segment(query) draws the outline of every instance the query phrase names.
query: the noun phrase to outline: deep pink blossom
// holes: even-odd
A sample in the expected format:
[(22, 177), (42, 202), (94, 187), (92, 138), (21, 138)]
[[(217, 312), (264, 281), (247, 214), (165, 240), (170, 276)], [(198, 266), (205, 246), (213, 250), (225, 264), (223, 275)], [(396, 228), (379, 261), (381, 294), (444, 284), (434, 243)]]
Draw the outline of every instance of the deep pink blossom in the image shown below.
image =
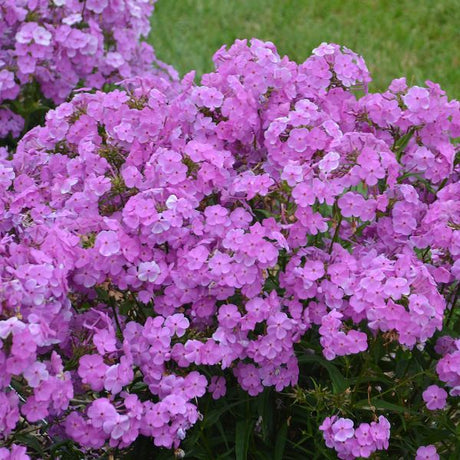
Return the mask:
[(415, 460), (439, 460), (440, 458), (434, 445), (429, 445), (427, 446), (422, 446), (417, 449)]
[(429, 385), (423, 393), (423, 399), (425, 402), (428, 409), (431, 410), (443, 409), (446, 405), (447, 393), (445, 390), (436, 385)]

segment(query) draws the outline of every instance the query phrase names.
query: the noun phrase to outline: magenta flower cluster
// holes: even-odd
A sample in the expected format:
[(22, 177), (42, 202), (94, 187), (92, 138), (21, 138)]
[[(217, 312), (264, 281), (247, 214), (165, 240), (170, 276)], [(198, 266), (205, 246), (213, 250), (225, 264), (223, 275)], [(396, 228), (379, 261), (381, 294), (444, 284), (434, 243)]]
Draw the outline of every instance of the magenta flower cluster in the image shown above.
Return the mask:
[[(178, 84), (157, 75), (126, 79), (123, 88), (107, 93), (82, 93), (48, 113), (46, 123), (25, 135), (11, 161), (4, 149), (0, 158), (0, 437), (11, 435), (22, 415), (31, 425), (45, 422), (86, 449), (130, 446), (139, 435), (149, 436), (157, 446), (177, 446), (201, 416), (196, 401), (209, 391), (216, 400), (226, 394), (226, 375), (232, 373), (242, 388), (253, 396), (272, 386), (278, 391), (297, 383), (299, 370), (295, 347), (307, 331), (317, 330), (325, 359), (366, 352), (370, 339), (378, 334), (407, 348), (421, 347), (442, 327), (446, 309), (451, 307), (438, 290), (460, 281), (460, 196), (459, 171), (451, 138), (460, 137), (460, 103), (448, 100), (439, 86), (427, 81), (427, 87), (408, 87), (404, 79), (395, 80), (384, 93), (367, 94), (370, 77), (363, 59), (348, 49), (322, 43), (302, 65), (279, 56), (273, 44), (252, 40), (220, 49), (214, 57), (216, 71), (203, 76), (201, 85), (194, 85), (192, 72)], [(390, 426), (386, 417), (354, 427), (353, 421), (332, 416), (321, 425), (326, 443), (343, 458), (368, 457), (376, 450), (388, 448)], [(449, 347), (438, 365), (439, 376), (457, 395), (460, 367), (457, 348)], [(55, 32), (53, 27), (36, 24), (17, 34), (33, 49)], [(430, 386), (424, 396), (429, 409), (438, 409), (447, 396)], [(126, 20), (112, 9), (124, 2), (87, 2), (87, 9), (108, 5), (103, 18)], [(132, 74), (129, 56), (118, 50), (120, 67)], [(66, 91), (57, 85), (48, 95), (59, 99)], [(139, 387), (149, 395), (139, 399)]]
[(325, 418), (323, 423), (319, 428), (322, 432), (327, 446), (336, 450), (338, 458), (345, 460), (359, 458), (369, 458), (375, 450), (387, 449), (389, 444), (390, 432), (390, 423), (384, 416), (380, 416), (376, 422), (366, 423), (361, 423), (355, 430), (354, 423), (351, 419), (332, 417)]
[(449, 336), (445, 336), (443, 342), (439, 343), (441, 339), (437, 342), (438, 352), (444, 356), (437, 362), (436, 370), (441, 381), (445, 382), (447, 386), (451, 388), (450, 393), (453, 396), (460, 396), (460, 339), (455, 340)]
[(26, 447), (17, 445), (12, 443), (11, 449), (4, 447), (0, 447), (0, 460), (30, 460), (30, 457), (26, 454), (27, 450)]
[(152, 47), (146, 43), (140, 42), (140, 38), (147, 36), (150, 30), (150, 18), (155, 0), (87, 0), (83, 2), (78, 0), (5, 0), (0, 6), (0, 105), (0, 139), (10, 133), (17, 138), (23, 129), (23, 119), (13, 111), (23, 99), (27, 87), (35, 83), (46, 98), (57, 104), (64, 102), (73, 90), (79, 86), (101, 88), (104, 84), (116, 82), (124, 78), (153, 72), (153, 65), (158, 64)]

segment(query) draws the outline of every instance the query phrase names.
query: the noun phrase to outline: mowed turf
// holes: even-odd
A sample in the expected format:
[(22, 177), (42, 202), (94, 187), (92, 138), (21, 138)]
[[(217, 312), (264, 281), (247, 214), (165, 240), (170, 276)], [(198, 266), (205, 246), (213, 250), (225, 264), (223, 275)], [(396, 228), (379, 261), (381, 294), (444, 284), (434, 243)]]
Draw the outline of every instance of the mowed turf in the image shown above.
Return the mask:
[(287, 54), (292, 60), (302, 63), (321, 42), (334, 42), (347, 46), (364, 57), (373, 78), (372, 90), (384, 90), (393, 79), (405, 76), (410, 84), (422, 85), (427, 79), (441, 84), (451, 98), (460, 98), (460, 0), (158, 0), (152, 19), (152, 32), (149, 40), (154, 46), (159, 58), (173, 65), (183, 74), (194, 68), (200, 75), (213, 69), (212, 54), (224, 44), (230, 45), (237, 38), (257, 38), (274, 42), (281, 55)]

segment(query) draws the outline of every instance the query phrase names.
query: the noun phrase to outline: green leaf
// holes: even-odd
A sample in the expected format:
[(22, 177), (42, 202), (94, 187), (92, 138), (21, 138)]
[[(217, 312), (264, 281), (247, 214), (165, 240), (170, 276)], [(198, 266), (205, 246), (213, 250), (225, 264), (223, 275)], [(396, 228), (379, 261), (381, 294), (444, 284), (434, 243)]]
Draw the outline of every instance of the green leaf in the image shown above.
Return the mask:
[(29, 434), (20, 434), (15, 437), (16, 441), (32, 449), (37, 453), (41, 455), (43, 454), (42, 446), (41, 445), (36, 436)]
[(211, 426), (216, 423), (219, 418), (226, 412), (233, 408), (234, 407), (245, 403), (246, 401), (245, 400), (241, 400), (230, 404), (226, 403), (225, 403), (224, 407), (207, 412), (205, 418), (203, 422), (206, 426)]
[(261, 423), (261, 435), (263, 440), (267, 442), (273, 430), (274, 421), (273, 418), (275, 414), (274, 405), (271, 390), (270, 388), (266, 388), (257, 398), (257, 409), (258, 413), (261, 417), (260, 421)]
[(395, 153), (397, 159), (399, 163), (399, 161), (405, 148), (406, 148), (410, 140), (413, 137), (415, 130), (412, 126), (409, 130), (409, 131), (398, 139), (393, 146), (393, 150)]
[(311, 362), (316, 363), (326, 369), (328, 373), (332, 383), (333, 391), (335, 394), (342, 393), (351, 385), (349, 381), (332, 362), (327, 361), (326, 359), (318, 355), (304, 355), (298, 357), (299, 363), (306, 363)]
[(230, 447), (227, 438), (227, 434), (223, 428), (222, 424), (219, 420), (216, 422), (216, 426), (219, 432), (221, 437), (225, 444), (227, 451), (231, 451), (233, 449), (231, 448)]
[(282, 460), (284, 459), (284, 455), (287, 435), (287, 424), (285, 421), (282, 426), (278, 432), (275, 443), (274, 455), (273, 459), (276, 460)]
[(255, 215), (261, 219), (269, 218), (273, 216), (272, 215), (269, 210), (263, 209), (254, 209), (254, 213), (257, 214)]
[(253, 422), (246, 420), (241, 420), (236, 423), (235, 440), (235, 450), (236, 460), (247, 460), (247, 456), (249, 447), (249, 441), (250, 437), (253, 427)]
[[(407, 408), (384, 400), (373, 399), (371, 398), (369, 403), (377, 409), (384, 410), (384, 409), (400, 413), (408, 413), (412, 412)], [(371, 410), (368, 400), (361, 400), (355, 404), (355, 407), (367, 410)]]

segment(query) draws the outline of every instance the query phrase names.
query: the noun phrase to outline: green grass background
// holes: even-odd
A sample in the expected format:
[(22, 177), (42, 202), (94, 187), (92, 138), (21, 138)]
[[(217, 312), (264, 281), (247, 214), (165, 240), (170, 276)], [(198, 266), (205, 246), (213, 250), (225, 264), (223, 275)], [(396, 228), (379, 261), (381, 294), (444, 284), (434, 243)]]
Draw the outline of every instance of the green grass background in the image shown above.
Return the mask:
[(274, 42), (281, 55), (287, 54), (293, 61), (302, 62), (311, 54), (311, 50), (323, 41), (341, 43), (364, 57), (373, 78), (372, 90), (384, 90), (393, 78), (406, 77), (409, 83), (421, 85), (428, 79), (441, 84), (451, 98), (460, 98), (460, 0), (158, 0), (152, 19), (152, 30), (149, 40), (155, 48), (159, 58), (174, 66), (183, 74), (192, 69), (197, 70), (198, 75), (212, 70), (212, 54), (224, 44), (230, 44), (237, 38), (258, 38)]

